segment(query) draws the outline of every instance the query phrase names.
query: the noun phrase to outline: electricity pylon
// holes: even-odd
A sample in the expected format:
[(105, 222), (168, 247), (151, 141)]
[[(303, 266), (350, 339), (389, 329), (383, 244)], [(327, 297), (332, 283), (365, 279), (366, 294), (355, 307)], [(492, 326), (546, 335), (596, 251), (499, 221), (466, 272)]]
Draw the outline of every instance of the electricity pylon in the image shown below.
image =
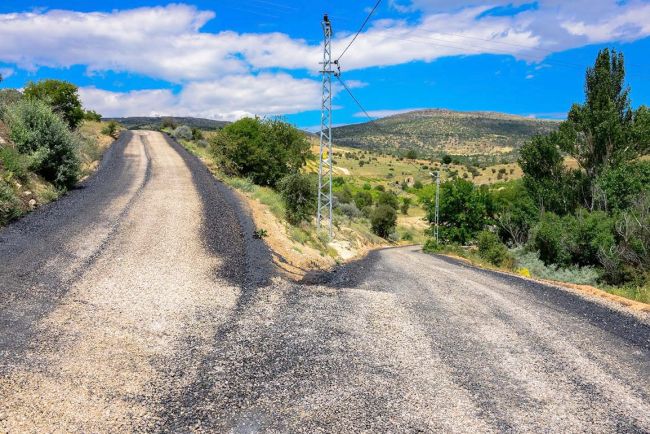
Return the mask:
[(332, 178), (333, 170), (332, 137), (331, 129), (332, 125), (332, 74), (336, 73), (332, 70), (332, 57), (331, 42), (333, 33), (331, 23), (326, 13), (323, 18), (322, 25), (324, 36), (324, 47), (322, 67), (322, 93), (321, 116), (320, 143), (319, 174), (317, 223), (319, 230), (324, 224), (328, 225), (329, 238), (332, 239)]

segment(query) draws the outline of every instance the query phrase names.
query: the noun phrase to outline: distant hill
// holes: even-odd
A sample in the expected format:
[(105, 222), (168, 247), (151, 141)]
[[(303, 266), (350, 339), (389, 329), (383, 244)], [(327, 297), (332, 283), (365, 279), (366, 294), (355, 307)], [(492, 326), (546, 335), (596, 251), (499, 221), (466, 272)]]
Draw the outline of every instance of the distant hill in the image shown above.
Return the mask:
[(548, 133), (556, 129), (558, 125), (557, 121), (535, 119), (493, 112), (462, 112), (440, 109), (415, 111), (386, 117), (373, 122), (338, 127), (333, 129), (333, 139), (337, 145), (388, 152), (416, 150), (423, 156), (432, 156), (444, 153), (460, 155), (477, 155), (506, 154), (516, 150), (534, 135)]
[(207, 130), (216, 130), (222, 128), (231, 122), (213, 120), (200, 118), (186, 117), (125, 117), (123, 118), (104, 118), (105, 121), (114, 121), (118, 122), (129, 129), (159, 129), (165, 119), (171, 119), (178, 125), (186, 125), (195, 128)]

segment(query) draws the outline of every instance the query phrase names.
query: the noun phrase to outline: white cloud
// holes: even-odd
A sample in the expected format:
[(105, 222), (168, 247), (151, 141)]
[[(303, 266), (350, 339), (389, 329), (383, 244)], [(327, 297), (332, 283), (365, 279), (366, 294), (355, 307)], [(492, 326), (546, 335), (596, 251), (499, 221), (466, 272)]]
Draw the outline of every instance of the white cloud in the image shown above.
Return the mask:
[[(190, 5), (173, 4), (165, 7), (146, 7), (120, 11), (83, 13), (71, 11), (58, 11), (0, 14), (0, 60), (33, 70), (41, 66), (58, 67), (86, 65), (89, 71), (126, 71), (180, 83), (199, 80), (205, 80), (269, 69), (303, 69), (316, 72), (321, 54), (321, 46), (280, 33), (239, 33), (232, 31), (209, 33), (201, 30), (216, 14), (211, 11), (202, 11)], [(614, 0), (539, 0), (537, 8), (508, 16), (485, 14), (496, 6), (519, 5), (526, 2), (501, 0), (487, 1), (414, 0), (397, 3), (412, 10), (422, 10), (421, 17), (415, 22), (396, 19), (378, 19), (353, 45), (342, 61), (344, 70), (400, 64), (413, 61), (432, 61), (441, 57), (487, 53), (512, 55), (520, 58), (540, 60), (549, 53), (595, 42), (636, 39), (650, 35), (650, 4), (637, 0), (622, 2)], [(353, 36), (342, 31), (334, 42), (334, 53), (340, 53)]]
[[(320, 46), (280, 33), (239, 33), (232, 31), (210, 33), (202, 30), (207, 22), (215, 17), (215, 12), (200, 10), (190, 5), (173, 4), (163, 7), (146, 7), (120, 11), (87, 13), (58, 10), (0, 14), (0, 62), (33, 71), (41, 67), (65, 68), (84, 64), (90, 73), (109, 71), (134, 73), (181, 84), (181, 91), (177, 93), (164, 89), (123, 92), (108, 92), (93, 88), (84, 88), (83, 95), (90, 105), (107, 114), (190, 114), (216, 118), (234, 118), (246, 113), (265, 114), (286, 114), (319, 108), (319, 90), (317, 80), (292, 78), (291, 71), (305, 70), (315, 74), (321, 54)], [(639, 0), (538, 0), (535, 8), (509, 15), (490, 14), (490, 10), (499, 6), (517, 6), (531, 2), (514, 0), (410, 0), (394, 0), (393, 5), (401, 11), (418, 13), (408, 19), (377, 19), (357, 40), (342, 60), (343, 71), (401, 64), (414, 61), (430, 62), (442, 57), (489, 53), (511, 55), (521, 59), (540, 61), (550, 53), (591, 43), (643, 38), (650, 35), (650, 3)], [(339, 37), (334, 41), (334, 54), (340, 53), (353, 36), (337, 28)], [(365, 83), (352, 80), (347, 82), (350, 87), (363, 87)]]
[(0, 14), (0, 59), (30, 70), (43, 66), (54, 67), (69, 67), (75, 65), (86, 65), (89, 71), (128, 71), (176, 82), (211, 79), (231, 74), (243, 74), (253, 68), (284, 67), (293, 68), (311, 65), (316, 69), (318, 61), (318, 52), (303, 42), (278, 33), (256, 34), (239, 34), (230, 30), (215, 34), (200, 32), (205, 23), (214, 17), (214, 12), (201, 11), (191, 6), (174, 4), (164, 7), (140, 8), (109, 13), (60, 11)]
[(188, 83), (178, 95), (167, 89), (142, 90), (126, 92), (113, 92), (90, 87), (80, 88), (80, 94), (84, 105), (98, 111), (104, 116), (115, 117), (143, 115), (156, 116), (176, 115), (181, 116), (192, 116), (223, 120), (233, 120), (252, 115), (275, 115), (290, 114), (320, 108), (320, 83), (314, 80), (304, 79), (296, 79), (287, 74), (276, 74), (244, 75), (230, 76), (211, 81)]

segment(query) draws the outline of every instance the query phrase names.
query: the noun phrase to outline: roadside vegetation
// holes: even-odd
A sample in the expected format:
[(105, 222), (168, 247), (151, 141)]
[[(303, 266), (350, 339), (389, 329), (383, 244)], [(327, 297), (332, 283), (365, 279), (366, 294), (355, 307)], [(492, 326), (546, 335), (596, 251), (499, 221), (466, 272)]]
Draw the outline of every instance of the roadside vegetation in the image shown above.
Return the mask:
[[(478, 186), (460, 177), (442, 183), (440, 202), (440, 243), (428, 239), (425, 249), (432, 252), (448, 252), (512, 271), (547, 279), (599, 286), (609, 292), (650, 304), (650, 162), (646, 159), (650, 151), (650, 112), (646, 106), (632, 109), (624, 79), (625, 73), (622, 54), (605, 50), (599, 53), (594, 66), (586, 72), (585, 103), (574, 104), (557, 131), (535, 137), (520, 150), (518, 162), (524, 177), (507, 182)], [(430, 223), (435, 222), (434, 193), (425, 189), (419, 198), (427, 210), (427, 218)], [(568, 166), (567, 159), (575, 163)]]
[[(44, 80), (26, 85), (23, 92), (13, 89), (0, 89), (0, 227), (39, 206), (54, 200), (76, 185), (79, 181), (94, 171), (100, 158), (112, 139), (101, 134), (101, 116), (91, 111), (84, 111), (78, 96), (77, 88), (72, 84), (56, 80)], [(117, 125), (109, 135), (116, 136), (118, 129)]]

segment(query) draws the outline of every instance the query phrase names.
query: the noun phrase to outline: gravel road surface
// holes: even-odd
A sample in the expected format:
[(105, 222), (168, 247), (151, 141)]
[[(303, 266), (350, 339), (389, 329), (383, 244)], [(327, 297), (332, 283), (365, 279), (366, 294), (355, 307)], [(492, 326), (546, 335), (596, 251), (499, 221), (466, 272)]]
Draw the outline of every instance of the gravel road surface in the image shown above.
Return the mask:
[(157, 132), (127, 132), (112, 146), (96, 175), (62, 199), (0, 231), (0, 432), (578, 432), (650, 432), (650, 321), (647, 315), (631, 313), (572, 292), (497, 273), (479, 270), (449, 259), (427, 255), (415, 247), (381, 250), (307, 284), (291, 283), (274, 273), (266, 246), (252, 237), (253, 227), (246, 210), (228, 189), (214, 180), (200, 162)]

